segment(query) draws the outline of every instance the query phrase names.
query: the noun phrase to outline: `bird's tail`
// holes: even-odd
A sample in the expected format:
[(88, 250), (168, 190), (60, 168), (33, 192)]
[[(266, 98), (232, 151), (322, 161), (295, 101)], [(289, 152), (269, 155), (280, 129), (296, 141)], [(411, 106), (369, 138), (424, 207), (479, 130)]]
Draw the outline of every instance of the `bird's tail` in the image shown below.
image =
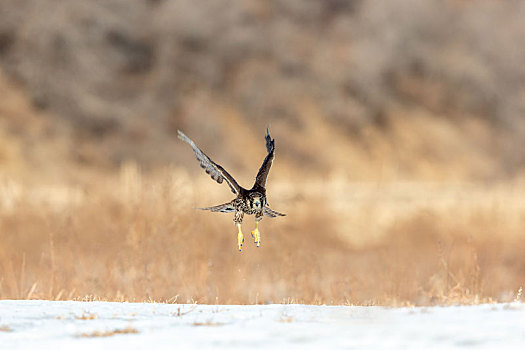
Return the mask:
[(263, 210), (264, 215), (268, 216), (266, 217), (274, 218), (278, 216), (286, 216), (286, 214), (280, 213), (269, 208), (270, 207), (265, 206)]
[(203, 208), (197, 208), (195, 209), (204, 210), (209, 210), (213, 212), (217, 212), (228, 213), (235, 212), (235, 208), (232, 202), (227, 202), (229, 203), (226, 203), (215, 206)]

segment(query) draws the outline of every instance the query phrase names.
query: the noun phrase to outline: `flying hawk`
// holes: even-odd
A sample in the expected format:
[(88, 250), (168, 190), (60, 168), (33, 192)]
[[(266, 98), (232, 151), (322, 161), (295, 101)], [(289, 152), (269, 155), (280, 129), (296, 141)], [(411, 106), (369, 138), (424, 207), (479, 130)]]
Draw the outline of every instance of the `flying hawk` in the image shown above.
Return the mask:
[(241, 228), (244, 214), (255, 215), (255, 228), (251, 233), (257, 247), (260, 247), (260, 233), (258, 227), (259, 221), (263, 220), (263, 215), (273, 218), (277, 216), (286, 216), (269, 208), (266, 196), (266, 185), (267, 177), (274, 159), (275, 147), (275, 140), (271, 138), (267, 127), (265, 138), (266, 142), (267, 154), (259, 170), (254, 184), (252, 188), (248, 190), (240, 186), (232, 176), (221, 166), (213, 161), (188, 138), (184, 133), (178, 130), (178, 137), (187, 143), (191, 146), (201, 166), (211, 178), (220, 184), (225, 180), (236, 198), (229, 202), (219, 205), (211, 207), (199, 209), (225, 213), (235, 213), (233, 220), (238, 229), (238, 247), (240, 252), (244, 241), (244, 237)]

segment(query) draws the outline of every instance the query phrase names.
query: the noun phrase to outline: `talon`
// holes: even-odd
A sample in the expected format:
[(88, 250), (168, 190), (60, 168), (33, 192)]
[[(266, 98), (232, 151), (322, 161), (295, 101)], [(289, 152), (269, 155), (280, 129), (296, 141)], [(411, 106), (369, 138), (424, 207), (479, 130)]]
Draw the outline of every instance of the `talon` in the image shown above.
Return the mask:
[(241, 250), (242, 245), (243, 247), (244, 238), (243, 234), (241, 230), (241, 225), (239, 224), (237, 224), (238, 230), (238, 248), (240, 252)]
[(256, 226), (254, 230), (252, 231), (251, 232), (252, 237), (254, 238), (254, 242), (258, 248), (260, 245), (260, 231), (258, 229), (258, 222), (256, 222)]

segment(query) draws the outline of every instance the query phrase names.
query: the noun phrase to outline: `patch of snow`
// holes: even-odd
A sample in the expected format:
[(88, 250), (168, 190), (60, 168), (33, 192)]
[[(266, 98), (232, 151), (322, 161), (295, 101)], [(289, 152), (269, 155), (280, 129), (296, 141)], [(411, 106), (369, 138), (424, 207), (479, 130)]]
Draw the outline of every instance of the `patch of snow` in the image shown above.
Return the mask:
[[(199, 305), (177, 304), (12, 300), (2, 300), (0, 304), (0, 349), (123, 349), (208, 349), (244, 349), (248, 348), (273, 349), (318, 349), (322, 348), (341, 349), (525, 349), (525, 306), (519, 303), (445, 307), (399, 308), (344, 306), (316, 306), (291, 304), (271, 305)], [(125, 333), (115, 334), (116, 329)]]

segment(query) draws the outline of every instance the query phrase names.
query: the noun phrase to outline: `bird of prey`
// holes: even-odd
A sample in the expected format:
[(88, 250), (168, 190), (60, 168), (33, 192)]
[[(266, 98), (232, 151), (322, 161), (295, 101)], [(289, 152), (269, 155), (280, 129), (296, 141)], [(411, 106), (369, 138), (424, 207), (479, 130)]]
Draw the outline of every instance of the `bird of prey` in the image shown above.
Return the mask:
[(240, 186), (236, 181), (223, 167), (212, 160), (190, 139), (182, 132), (178, 129), (178, 137), (182, 140), (189, 144), (192, 148), (200, 165), (211, 178), (220, 184), (224, 181), (228, 184), (231, 190), (236, 196), (232, 201), (212, 207), (202, 208), (197, 209), (208, 210), (213, 212), (234, 213), (233, 220), (238, 229), (238, 248), (240, 252), (244, 241), (244, 237), (241, 228), (244, 214), (255, 215), (255, 228), (251, 233), (257, 247), (260, 247), (260, 233), (258, 227), (259, 221), (263, 220), (263, 215), (273, 218), (279, 216), (284, 216), (286, 215), (272, 210), (268, 205), (266, 194), (266, 181), (275, 156), (275, 140), (270, 137), (269, 129), (267, 127), (265, 135), (267, 154), (259, 170), (254, 184), (252, 188), (248, 190)]

